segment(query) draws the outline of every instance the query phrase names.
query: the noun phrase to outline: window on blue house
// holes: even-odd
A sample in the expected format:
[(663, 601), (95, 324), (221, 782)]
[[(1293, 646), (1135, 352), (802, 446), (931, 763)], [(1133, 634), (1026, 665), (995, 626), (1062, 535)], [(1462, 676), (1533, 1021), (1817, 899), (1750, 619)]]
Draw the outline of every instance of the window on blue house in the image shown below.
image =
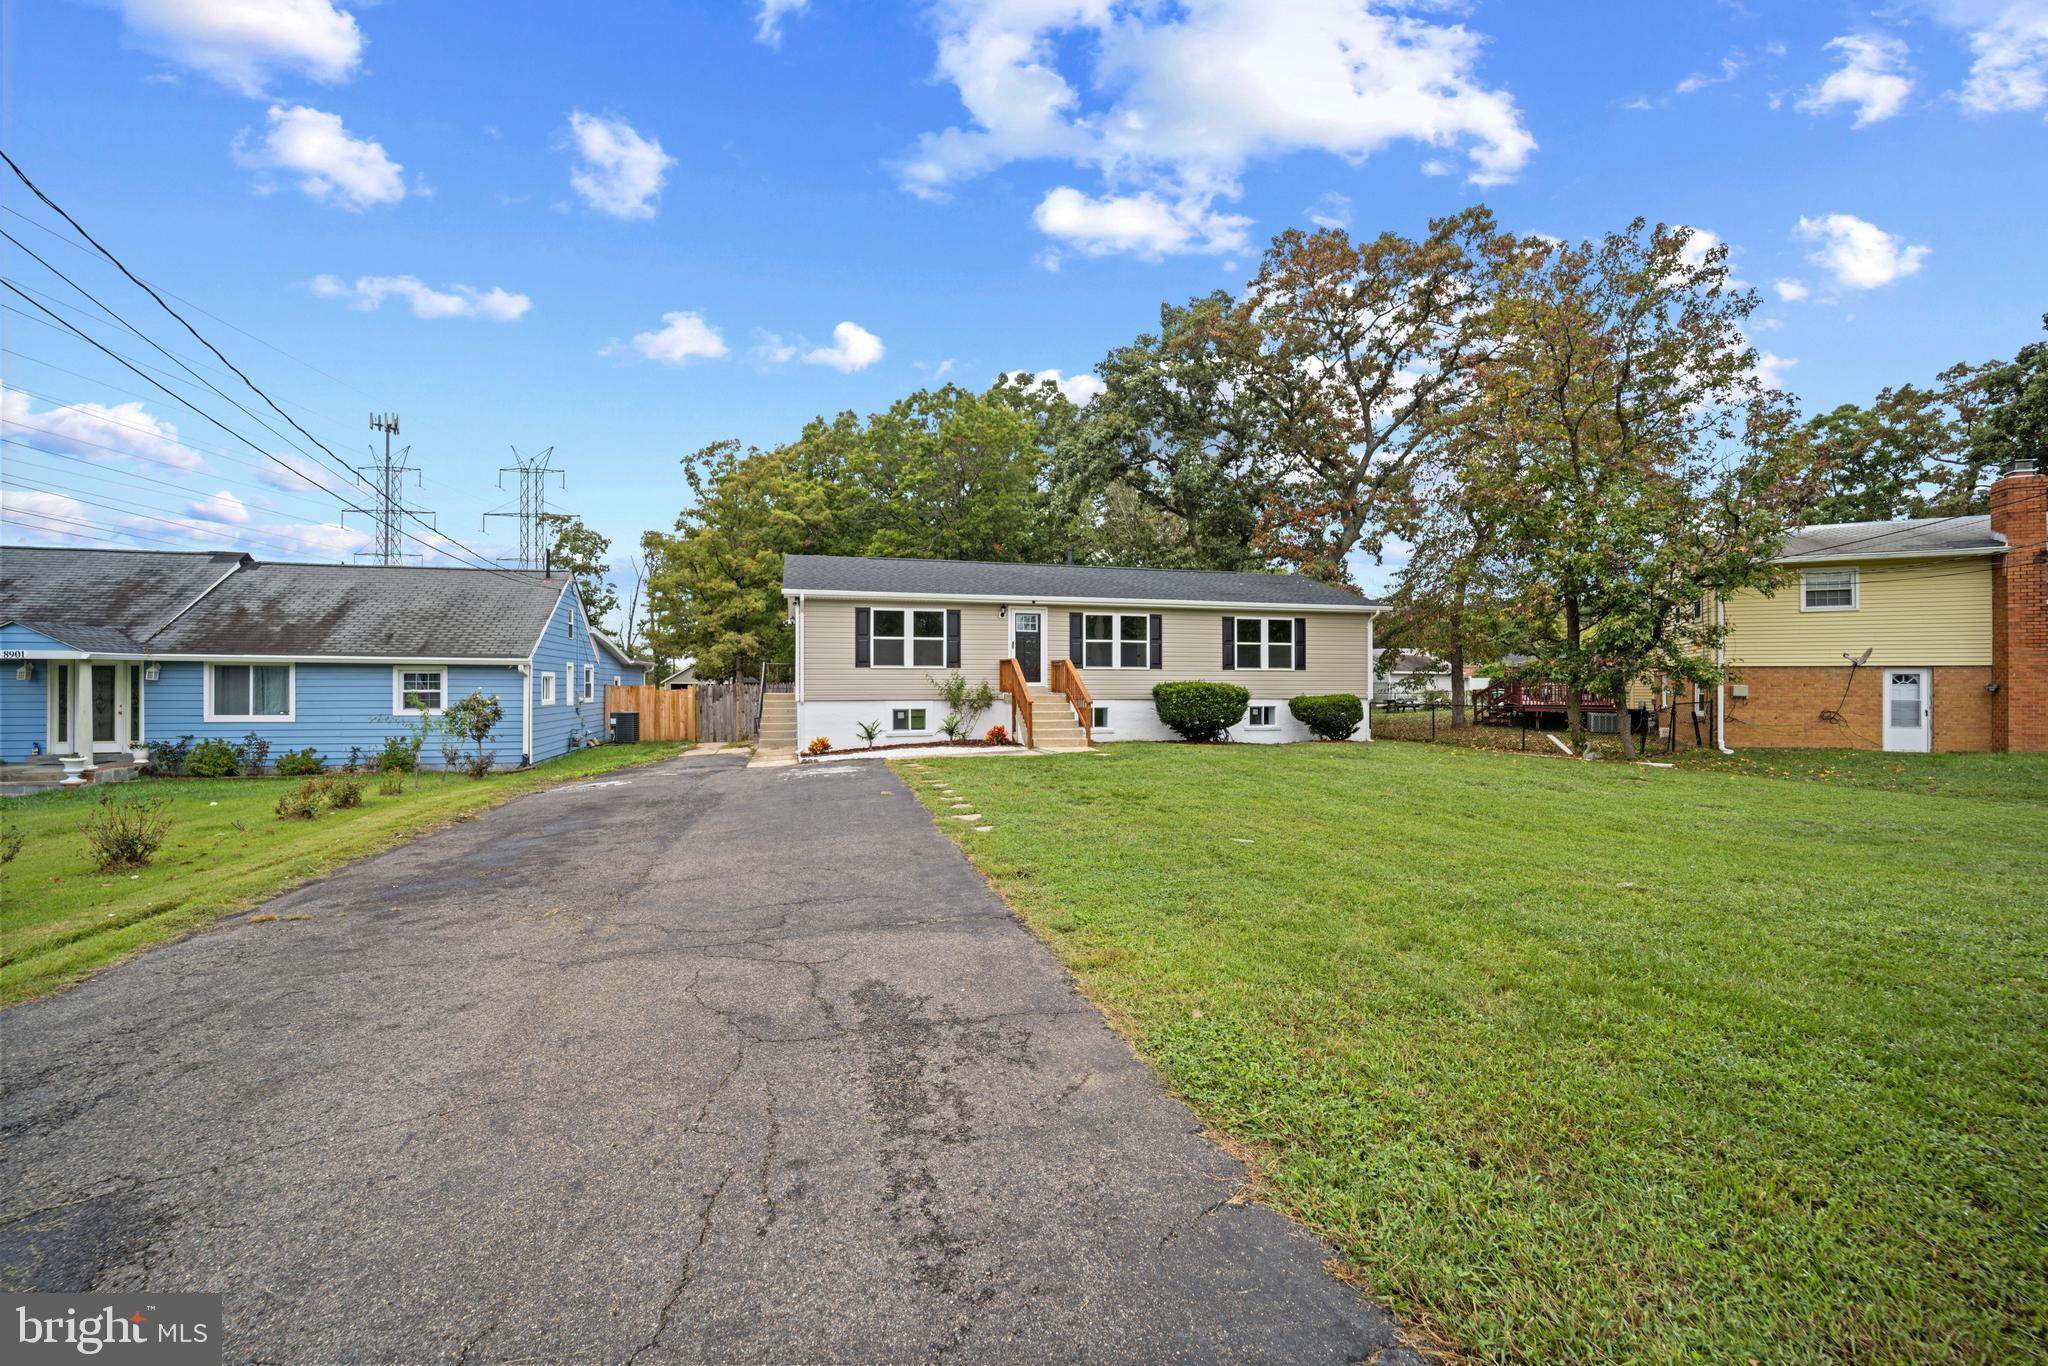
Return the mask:
[(437, 715), (444, 711), (446, 704), (446, 672), (444, 668), (428, 666), (398, 666), (393, 668), (393, 715)]
[(270, 720), (290, 720), (293, 716), (294, 665), (215, 664), (209, 667), (205, 714), (206, 721)]

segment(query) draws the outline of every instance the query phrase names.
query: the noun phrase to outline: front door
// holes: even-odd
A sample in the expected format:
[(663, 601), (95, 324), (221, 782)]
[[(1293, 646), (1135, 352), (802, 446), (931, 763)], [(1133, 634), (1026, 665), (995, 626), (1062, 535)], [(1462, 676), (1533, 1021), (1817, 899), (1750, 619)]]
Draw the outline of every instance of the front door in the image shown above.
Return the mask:
[(1929, 671), (1922, 669), (1894, 669), (1885, 672), (1883, 731), (1883, 747), (1886, 751), (1925, 752), (1931, 750), (1931, 680)]
[(109, 664), (96, 664), (92, 666), (91, 685), (92, 742), (96, 745), (113, 745), (118, 740), (117, 719), (117, 677), (116, 666)]
[(1013, 653), (1027, 682), (1038, 685), (1042, 680), (1042, 614), (1035, 611), (1016, 611), (1011, 614)]

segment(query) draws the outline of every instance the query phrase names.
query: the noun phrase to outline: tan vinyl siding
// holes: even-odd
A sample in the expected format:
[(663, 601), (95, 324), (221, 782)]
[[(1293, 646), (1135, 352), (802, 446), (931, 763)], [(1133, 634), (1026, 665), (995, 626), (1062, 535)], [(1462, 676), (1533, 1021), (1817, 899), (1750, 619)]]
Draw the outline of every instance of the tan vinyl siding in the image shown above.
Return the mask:
[(1006, 626), (994, 604), (930, 599), (916, 602), (880, 601), (865, 604), (839, 599), (807, 599), (803, 608), (803, 694), (806, 701), (914, 701), (938, 696), (927, 677), (945, 675), (950, 670), (915, 666), (855, 667), (855, 609), (860, 606), (913, 609), (958, 609), (961, 613), (961, 673), (971, 682), (985, 681), (996, 687), (998, 661), (1007, 651)]
[[(1991, 560), (1978, 557), (1902, 561), (1836, 562), (1812, 566), (1795, 566), (1792, 580), (1769, 598), (1751, 590), (1735, 594), (1727, 603), (1728, 661), (1732, 667), (1834, 666), (1870, 648), (1872, 666), (1990, 665), (1992, 651)], [(1858, 607), (1842, 611), (1802, 611), (1798, 568), (1852, 568), (1858, 573)]]
[[(1068, 656), (1069, 611), (1159, 614), (1162, 618), (1162, 669), (1084, 669), (1083, 676), (1093, 697), (1103, 701), (1147, 698), (1157, 682), (1201, 679), (1238, 682), (1263, 699), (1338, 692), (1366, 695), (1369, 673), (1366, 614), (1275, 609), (1262, 613), (1145, 606), (1110, 608), (1034, 604), (1045, 616), (1045, 683), (1051, 683), (1050, 661)], [(930, 599), (918, 603), (809, 598), (803, 606), (803, 695), (806, 701), (910, 701), (936, 696), (926, 677), (948, 671), (915, 667), (854, 667), (854, 611), (858, 606), (954, 609), (961, 611), (961, 671), (970, 681), (997, 684), (998, 663), (1008, 652), (1007, 623), (994, 604)], [(1304, 670), (1222, 670), (1221, 617), (1256, 614), (1307, 618), (1308, 668)]]
[[(1157, 609), (1162, 618), (1162, 669), (1083, 669), (1083, 678), (1093, 698), (1103, 701), (1149, 698), (1153, 685), (1163, 681), (1207, 680), (1239, 683), (1260, 698), (1280, 698), (1306, 694), (1347, 693), (1365, 696), (1370, 672), (1367, 648), (1367, 616), (1362, 613), (1307, 612), (1280, 608), (1225, 612), (1213, 609), (1163, 608)], [(1226, 615), (1306, 617), (1308, 667), (1304, 670), (1223, 670), (1221, 619)], [(1048, 659), (1064, 659), (1069, 654), (1069, 613), (1138, 613), (1151, 611), (1142, 605), (1131, 608), (1048, 606)]]

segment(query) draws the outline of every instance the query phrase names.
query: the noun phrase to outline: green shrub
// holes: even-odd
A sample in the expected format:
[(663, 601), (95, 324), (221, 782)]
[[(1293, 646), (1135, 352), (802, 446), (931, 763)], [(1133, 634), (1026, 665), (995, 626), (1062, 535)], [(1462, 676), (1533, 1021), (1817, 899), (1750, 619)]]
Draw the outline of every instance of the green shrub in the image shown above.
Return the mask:
[(1250, 698), (1250, 692), (1239, 685), (1197, 681), (1159, 683), (1153, 687), (1152, 694), (1161, 721), (1185, 739), (1200, 742), (1217, 740), (1244, 717)]
[(342, 766), (342, 772), (350, 774), (360, 773), (363, 769), (363, 752), (360, 745), (351, 745), (347, 760)]
[(96, 868), (103, 872), (145, 866), (163, 843), (170, 827), (170, 819), (162, 813), (166, 802), (161, 798), (120, 800), (109, 790), (99, 794), (95, 808), (81, 828), (94, 855)]
[(158, 773), (164, 775), (175, 775), (184, 771), (195, 740), (193, 735), (185, 734), (170, 742), (150, 742), (148, 749), (152, 768)]
[(253, 776), (261, 772), (268, 758), (271, 742), (258, 732), (252, 730), (246, 734), (242, 742), (235, 747), (239, 771)]
[(278, 757), (275, 767), (276, 773), (281, 776), (316, 776), (324, 773), (326, 769), (325, 759), (310, 746), (301, 750), (284, 752)]
[(319, 780), (307, 779), (282, 793), (276, 803), (275, 809), (279, 819), (311, 819), (317, 815), (323, 803), (323, 785)]
[(388, 770), (381, 773), (378, 785), (379, 795), (396, 796), (404, 793), (405, 773), (393, 770)]
[(482, 779), (492, 771), (496, 760), (495, 750), (482, 751), (464, 760), (464, 767), (469, 776), (474, 779)]
[(343, 776), (327, 778), (322, 785), (323, 796), (328, 805), (336, 809), (348, 809), (358, 807), (362, 803), (365, 785), (360, 778)]
[(20, 853), (25, 841), (25, 835), (19, 827), (11, 823), (0, 823), (0, 866), (10, 862)]
[(1363, 721), (1363, 706), (1359, 697), (1349, 694), (1301, 695), (1289, 699), (1290, 714), (1319, 739), (1334, 741), (1348, 739)]
[(192, 776), (204, 778), (234, 777), (240, 770), (236, 748), (227, 741), (215, 738), (199, 741), (192, 749), (183, 769)]
[(416, 770), (418, 762), (418, 748), (408, 736), (389, 736), (385, 741), (377, 758), (376, 765), (377, 772), (408, 774)]

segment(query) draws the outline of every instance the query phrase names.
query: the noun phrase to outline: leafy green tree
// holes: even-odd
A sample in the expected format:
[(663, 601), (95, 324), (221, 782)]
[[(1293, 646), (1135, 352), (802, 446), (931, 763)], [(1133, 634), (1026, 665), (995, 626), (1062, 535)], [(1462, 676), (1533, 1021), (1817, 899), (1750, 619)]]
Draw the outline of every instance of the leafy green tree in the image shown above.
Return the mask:
[(549, 514), (544, 520), (552, 535), (550, 564), (558, 572), (565, 571), (573, 575), (590, 619), (602, 627), (619, 609), (619, 601), (616, 590), (609, 578), (611, 566), (607, 558), (611, 541), (574, 516), (563, 514)]
[(1534, 661), (1528, 673), (1567, 684), (1572, 743), (1583, 743), (1582, 691), (1604, 696), (1624, 711), (1632, 685), (1659, 676), (1709, 680), (1721, 629), (1703, 602), (1744, 587), (1775, 585), (1774, 554), (1814, 493), (1814, 461), (1788, 397), (1760, 382), (1743, 326), (1757, 297), (1730, 287), (1724, 246), (1688, 261), (1689, 231), (1637, 222), (1601, 241), (1555, 245), (1519, 263), (1487, 318), (1497, 346), (1479, 367), (1471, 414), (1487, 435), (1464, 472), (1475, 484), (1467, 493), (1494, 506), (1504, 554), (1525, 587), (1520, 607)]
[(1469, 397), (1474, 362), (1494, 340), (1483, 326), (1489, 296), (1522, 247), (1482, 204), (1434, 221), (1419, 240), (1388, 231), (1369, 241), (1354, 242), (1343, 229), (1287, 230), (1274, 239), (1247, 291), (1261, 344), (1241, 383), (1254, 402), (1265, 467), (1274, 478), (1262, 499), (1258, 544), (1263, 550), (1313, 576), (1338, 582), (1348, 578), (1347, 558), (1360, 549), (1378, 558), (1388, 537), (1406, 529), (1417, 514), (1417, 486), (1446, 421)]
[(448, 737), (473, 743), (477, 750), (470, 764), (471, 776), (481, 778), (488, 771), (494, 755), (484, 751), (484, 744), (503, 717), (503, 705), (498, 697), (473, 690), (469, 695), (450, 704), (440, 720)]
[[(1094, 529), (1089, 539), (1099, 557), (1116, 563), (1191, 568), (1248, 569), (1263, 567), (1264, 558), (1253, 546), (1260, 506), (1274, 481), (1267, 464), (1260, 406), (1243, 381), (1261, 346), (1261, 331), (1247, 309), (1220, 290), (1183, 307), (1162, 306), (1159, 329), (1113, 351), (1095, 368), (1105, 387), (1058, 443), (1054, 465), (1055, 493)], [(1134, 494), (1147, 515), (1118, 517), (1107, 492), (1115, 486)], [(1139, 533), (1130, 544), (1119, 540), (1119, 531)]]
[(729, 440), (714, 443), (683, 459), (684, 473), (694, 499), (671, 533), (649, 532), (642, 540), (648, 560), (648, 643), (660, 659), (695, 656), (698, 678), (727, 680), (749, 662), (791, 658), (792, 640), (781, 592), (782, 557), (788, 553), (834, 550), (826, 535), (832, 521), (827, 490), (804, 475), (790, 447), (762, 452)]
[[(1978, 471), (1997, 471), (2023, 464), (2037, 470), (2048, 471), (2048, 341), (2035, 341), (2022, 347), (2012, 362), (1986, 367), (1980, 383), (1986, 410), (1976, 431), (1971, 454)], [(2044, 329), (2048, 329), (2048, 314), (2043, 314)]]

